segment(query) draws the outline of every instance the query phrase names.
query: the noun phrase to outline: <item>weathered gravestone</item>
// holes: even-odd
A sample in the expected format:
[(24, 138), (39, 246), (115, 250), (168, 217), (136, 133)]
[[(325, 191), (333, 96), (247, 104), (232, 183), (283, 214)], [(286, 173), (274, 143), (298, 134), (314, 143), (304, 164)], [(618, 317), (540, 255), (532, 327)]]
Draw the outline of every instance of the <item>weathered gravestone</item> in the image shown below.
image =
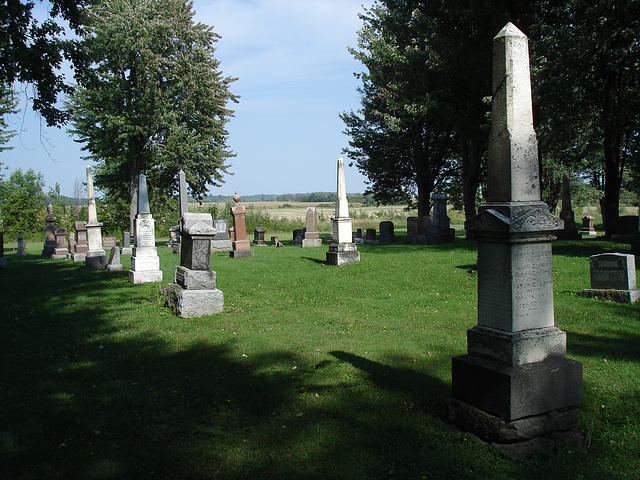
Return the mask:
[(449, 197), (445, 194), (436, 194), (431, 197), (434, 203), (433, 208), (433, 213), (431, 225), (428, 229), (426, 236), (427, 242), (433, 244), (448, 243), (453, 242), (455, 235), (455, 229), (450, 228), (450, 219), (447, 214), (447, 207), (446, 203)]
[(68, 241), (68, 245), (69, 257), (72, 258), (76, 248), (76, 236), (75, 232), (71, 231), (69, 234)]
[(452, 398), (449, 402), (450, 417), (457, 426), (491, 442), (505, 443), (521, 441), (575, 429), (582, 396), (582, 364), (566, 357), (566, 333), (554, 326), (551, 242), (555, 232), (563, 227), (562, 221), (549, 213), (547, 205), (541, 201), (537, 143), (533, 126), (527, 37), (510, 22), (494, 39), (492, 120), (488, 154), (487, 203), (479, 207), (479, 214), (466, 222), (466, 228), (476, 233), (478, 244), (478, 325), (467, 331), (468, 354), (452, 358)]
[(71, 251), (71, 259), (75, 262), (82, 262), (86, 260), (86, 255), (89, 250), (88, 240), (86, 226), (87, 221), (74, 221), (74, 227), (76, 231), (76, 242), (73, 249)]
[(236, 191), (233, 197), (235, 204), (231, 209), (234, 222), (234, 237), (232, 243), (233, 250), (229, 252), (231, 258), (251, 257), (255, 255), (254, 250), (250, 248), (250, 243), (247, 238), (245, 217), (246, 215), (246, 210), (244, 206), (239, 205), (240, 197)]
[(379, 243), (388, 243), (396, 241), (394, 230), (394, 226), (393, 222), (389, 221), (380, 222), (379, 227), (380, 232), (379, 239)]
[(123, 267), (120, 261), (120, 248), (114, 245), (110, 249), (110, 254), (108, 262), (105, 268), (110, 271), (122, 271)]
[(179, 225), (175, 225), (168, 228), (169, 233), (169, 239), (165, 246), (172, 248), (172, 253), (179, 253), (180, 247), (180, 236), (179, 229), (180, 229)]
[(590, 257), (590, 271), (591, 289), (583, 289), (583, 296), (590, 298), (595, 298), (614, 301), (621, 303), (632, 303), (640, 299), (640, 290), (637, 289), (636, 279), (635, 256), (633, 255), (618, 253), (607, 253), (605, 254), (594, 255)]
[(105, 268), (108, 260), (107, 256), (102, 246), (102, 236), (101, 229), (102, 223), (98, 222), (91, 166), (86, 166), (87, 182), (88, 210), (88, 221), (85, 226), (88, 242), (88, 248), (85, 259), (85, 266), (89, 269), (100, 269)]
[(572, 209), (570, 187), (570, 177), (568, 173), (565, 173), (563, 177), (562, 192), (562, 208), (560, 214), (560, 218), (564, 223), (564, 229), (556, 234), (558, 240), (575, 240), (581, 238), (576, 225), (575, 219), (575, 215)]
[(51, 203), (48, 203), (46, 207), (47, 213), (45, 220), (46, 229), (45, 232), (46, 234), (44, 246), (41, 256), (49, 258), (53, 255), (56, 246), (55, 231), (56, 227), (55, 225), (56, 219), (53, 215), (53, 208)]
[(124, 233), (123, 231), (123, 237), (121, 241), (120, 248), (120, 254), (123, 255), (131, 255), (132, 253), (132, 249), (130, 232), (125, 231)]
[[(175, 268), (174, 283), (169, 284), (167, 288), (166, 306), (182, 318), (189, 318), (222, 312), (224, 305), (223, 293), (216, 286), (216, 272), (210, 269), (211, 249), (211, 242), (216, 232), (210, 213), (195, 213), (183, 212), (180, 221), (181, 249), (180, 248), (181, 264)], [(181, 193), (181, 205), (187, 193)]]
[(302, 241), (302, 247), (317, 247), (322, 246), (322, 240), (319, 235), (318, 228), (318, 218), (317, 211), (315, 207), (308, 207), (306, 213), (306, 227), (304, 237)]
[(352, 237), (352, 223), (349, 215), (344, 167), (344, 160), (340, 157), (337, 162), (337, 191), (335, 207), (335, 217), (332, 224), (332, 242), (329, 246), (329, 250), (326, 254), (326, 264), (340, 266), (358, 263), (360, 260), (360, 253), (357, 249)]
[(594, 227), (594, 217), (586, 215), (582, 217), (582, 225), (579, 231), (580, 235), (592, 236), (596, 236), (597, 233)]
[(69, 251), (67, 247), (66, 239), (67, 229), (63, 227), (57, 227), (55, 230), (55, 240), (56, 244), (51, 258), (56, 259), (67, 259)]
[(375, 228), (368, 228), (365, 230), (365, 234), (364, 243), (374, 244), (377, 243), (377, 232)]
[(292, 233), (293, 236), (292, 245), (296, 246), (297, 245), (302, 245), (302, 241), (303, 241), (305, 233), (305, 229), (294, 229)]
[(233, 249), (231, 240), (229, 235), (227, 221), (226, 219), (213, 219), (213, 225), (216, 232), (211, 242), (211, 246), (212, 252), (229, 252)]
[(7, 264), (7, 260), (4, 254), (4, 236), (3, 232), (0, 232), (0, 268), (5, 268)]
[(150, 212), (146, 176), (140, 173), (138, 191), (137, 212), (134, 223), (135, 227), (134, 244), (131, 261), (131, 270), (129, 270), (129, 279), (132, 283), (137, 284), (162, 281), (163, 273), (160, 269), (159, 260), (155, 243), (155, 222)]
[(254, 237), (253, 242), (252, 242), (254, 246), (267, 246), (267, 242), (265, 240), (265, 229), (261, 227), (256, 227), (254, 230)]
[(17, 251), (16, 255), (21, 256), (27, 255), (26, 250), (25, 252), (26, 243), (23, 238), (23, 234), (18, 232), (17, 237)]
[(112, 236), (107, 236), (102, 239), (102, 242), (103, 248), (110, 250), (117, 245), (116, 237)]

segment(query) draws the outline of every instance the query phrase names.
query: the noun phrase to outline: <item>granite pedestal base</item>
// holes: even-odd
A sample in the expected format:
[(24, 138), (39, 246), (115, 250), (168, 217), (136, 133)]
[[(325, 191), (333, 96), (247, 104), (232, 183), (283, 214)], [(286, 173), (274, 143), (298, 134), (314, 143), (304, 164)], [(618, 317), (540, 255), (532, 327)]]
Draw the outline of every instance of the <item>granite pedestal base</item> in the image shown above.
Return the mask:
[(228, 252), (232, 251), (232, 242), (230, 239), (216, 240), (215, 239), (211, 241), (211, 252)]
[(340, 266), (359, 263), (360, 259), (360, 253), (357, 249), (356, 245), (352, 243), (339, 243), (329, 245), (329, 250), (326, 254), (326, 264)]
[(163, 272), (159, 270), (147, 270), (137, 271), (129, 270), (129, 281), (134, 284), (138, 284), (152, 282), (161, 282), (163, 277)]
[(108, 264), (107, 263), (106, 268), (108, 271), (122, 271), (123, 269), (123, 268), (122, 264)]
[(433, 244), (450, 243), (454, 241), (455, 237), (455, 229), (452, 228), (445, 231), (437, 232), (434, 233), (430, 232), (425, 236), (426, 243)]
[(70, 256), (71, 260), (76, 263), (83, 262), (86, 260), (86, 253), (71, 253)]
[(582, 399), (582, 363), (567, 358), (549, 357), (543, 361), (518, 365), (505, 365), (473, 355), (465, 355), (452, 358), (452, 375), (456, 380), (452, 385), (453, 407), (451, 418), (456, 425), (490, 441), (518, 441), (559, 430), (557, 418), (561, 418), (562, 430), (575, 429), (576, 423), (571, 423), (569, 419), (577, 419), (577, 413), (566, 414), (561, 412), (576, 410)]
[(120, 250), (121, 255), (132, 255), (132, 247), (121, 247)]
[(448, 400), (448, 409), (450, 420), (461, 429), (472, 433), (483, 440), (494, 443), (505, 444), (526, 441), (554, 433), (571, 431), (575, 429), (578, 421), (578, 408), (574, 407), (546, 412), (542, 414), (515, 420), (507, 421), (453, 398)]
[(302, 247), (317, 247), (322, 246), (322, 239), (317, 238), (319, 239), (303, 239), (302, 242)]
[(234, 250), (230, 251), (230, 255), (228, 255), (232, 258), (237, 258), (254, 257), (255, 255), (255, 251), (251, 249), (243, 249), (241, 250)]
[(106, 254), (91, 255), (91, 252), (87, 252), (85, 260), (85, 267), (88, 269), (104, 269), (108, 262), (108, 258)]
[(633, 303), (640, 300), (640, 289), (630, 290), (600, 289), (585, 289), (581, 292), (585, 298), (594, 298), (621, 303)]
[(224, 303), (223, 292), (217, 289), (209, 290), (187, 290), (175, 283), (170, 283), (167, 288), (165, 305), (181, 318), (191, 318), (220, 313), (223, 311)]

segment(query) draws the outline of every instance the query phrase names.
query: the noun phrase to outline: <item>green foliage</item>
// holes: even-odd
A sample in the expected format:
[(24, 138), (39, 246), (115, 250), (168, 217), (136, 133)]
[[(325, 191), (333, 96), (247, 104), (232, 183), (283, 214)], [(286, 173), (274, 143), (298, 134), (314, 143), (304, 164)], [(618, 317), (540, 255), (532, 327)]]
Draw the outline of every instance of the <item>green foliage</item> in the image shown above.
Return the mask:
[(82, 49), (93, 62), (90, 72), (84, 76), (68, 102), (74, 133), (97, 166), (94, 177), (95, 183), (109, 199), (124, 198), (129, 202), (131, 218), (135, 213), (138, 174), (146, 173), (150, 194), (171, 198), (177, 190), (178, 170), (184, 170), (191, 193), (197, 197), (204, 195), (210, 186), (219, 186), (228, 167), (225, 162), (234, 155), (226, 145), (228, 134), (225, 126), (233, 113), (225, 104), (237, 99), (228, 89), (234, 78), (222, 77), (214, 46), (219, 36), (210, 27), (193, 21), (192, 3), (185, 0), (115, 0), (97, 2), (90, 8), (87, 23), (87, 34), (83, 37)]
[(31, 85), (34, 90), (29, 96), (33, 103), (34, 110), (40, 113), (49, 125), (64, 123), (67, 117), (57, 106), (58, 94), (70, 92), (60, 68), (65, 60), (72, 61), (78, 75), (82, 72), (84, 64), (72, 40), (65, 39), (65, 27), (78, 34), (81, 30), (83, 9), (90, 0), (49, 0), (49, 16), (43, 21), (37, 21), (33, 16), (34, 1), (12, 0), (0, 3), (0, 24), (3, 30), (0, 39), (0, 86), (3, 90), (1, 96), (17, 82)]
[(359, 170), (369, 178), (369, 185), (364, 193), (372, 195), (377, 202), (384, 204), (399, 202), (409, 204), (417, 197), (419, 216), (428, 214), (430, 207), (430, 196), (452, 172), (455, 146), (452, 121), (443, 113), (442, 104), (438, 102), (436, 85), (441, 82), (442, 57), (432, 47), (419, 10), (410, 8), (404, 3), (383, 1), (366, 11), (362, 17), (364, 24), (358, 35), (358, 49), (349, 49), (353, 56), (364, 64), (368, 71), (357, 75), (364, 84), (359, 90), (362, 109), (343, 113), (341, 117), (345, 124), (350, 146), (343, 152), (354, 160)]
[(17, 132), (8, 129), (5, 116), (10, 113), (16, 113), (17, 99), (14, 91), (2, 84), (0, 84), (0, 152), (14, 147), (6, 147), (4, 146)]
[(44, 219), (46, 215), (46, 209), (45, 196), (43, 190), (45, 184), (43, 173), (35, 173), (32, 168), (24, 172), (19, 167), (10, 174), (8, 181), (0, 181), (0, 219), (2, 223), (2, 229), (6, 234), (13, 235), (20, 233), (28, 235), (44, 231)]

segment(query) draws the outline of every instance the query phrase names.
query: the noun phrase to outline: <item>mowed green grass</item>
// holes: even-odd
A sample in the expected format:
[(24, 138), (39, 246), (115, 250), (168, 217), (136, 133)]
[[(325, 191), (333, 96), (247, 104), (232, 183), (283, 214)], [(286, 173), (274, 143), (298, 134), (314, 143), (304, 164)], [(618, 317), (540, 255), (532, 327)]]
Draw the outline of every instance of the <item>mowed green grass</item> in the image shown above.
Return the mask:
[(128, 281), (129, 256), (123, 256), (124, 272), (86, 271), (82, 264), (38, 258), (43, 245), (30, 244), (27, 257), (15, 257), (15, 251), (7, 248), (8, 267), (0, 272), (2, 338), (0, 386), (0, 470), (6, 479), (80, 478), (85, 479), (441, 479), (477, 478), (496, 479), (640, 478), (640, 305), (623, 305), (582, 298), (579, 292), (589, 286), (589, 255), (609, 251), (628, 251), (628, 246), (592, 239), (554, 244), (554, 296), (556, 325), (568, 333), (568, 355), (584, 364), (584, 397), (579, 426), (586, 438), (584, 449), (560, 448), (530, 460), (516, 460), (475, 442), (468, 435), (443, 426), (451, 385), (450, 357), (466, 353), (466, 330), (477, 323), (476, 245), (459, 236), (451, 245), (361, 245), (361, 263), (340, 267), (324, 265), (327, 247), (255, 247), (255, 257), (233, 259), (223, 252), (211, 256), (225, 300), (224, 313), (195, 319), (180, 319), (164, 307), (162, 290), (171, 280), (179, 258), (157, 241), (165, 281), (157, 284), (132, 285)]

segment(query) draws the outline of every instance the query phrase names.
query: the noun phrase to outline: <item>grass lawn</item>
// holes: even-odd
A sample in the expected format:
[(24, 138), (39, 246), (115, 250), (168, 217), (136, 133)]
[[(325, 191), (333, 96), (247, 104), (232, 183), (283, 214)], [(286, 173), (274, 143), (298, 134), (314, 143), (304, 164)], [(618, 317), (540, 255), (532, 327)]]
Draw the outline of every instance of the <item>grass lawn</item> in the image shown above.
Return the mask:
[(568, 355), (584, 364), (584, 397), (579, 426), (586, 438), (584, 449), (551, 451), (533, 460), (515, 460), (442, 426), (451, 385), (451, 356), (466, 353), (466, 330), (477, 324), (476, 246), (459, 232), (455, 244), (435, 246), (393, 244), (360, 246), (361, 263), (340, 268), (323, 264), (327, 247), (255, 247), (255, 258), (231, 259), (224, 253), (212, 254), (212, 266), (225, 297), (225, 312), (196, 319), (180, 319), (165, 308), (162, 290), (171, 279), (179, 258), (157, 241), (165, 282), (135, 286), (128, 282), (129, 256), (122, 256), (124, 272), (88, 271), (81, 264), (39, 258), (42, 244), (29, 244), (27, 257), (15, 257), (15, 250), (5, 249), (9, 265), (0, 272), (2, 337), (0, 387), (0, 471), (4, 479), (403, 479), (640, 479), (640, 304), (624, 305), (582, 298), (581, 289), (589, 287), (589, 255), (611, 251), (628, 252), (628, 246), (596, 239), (554, 243), (555, 324), (568, 333)]

